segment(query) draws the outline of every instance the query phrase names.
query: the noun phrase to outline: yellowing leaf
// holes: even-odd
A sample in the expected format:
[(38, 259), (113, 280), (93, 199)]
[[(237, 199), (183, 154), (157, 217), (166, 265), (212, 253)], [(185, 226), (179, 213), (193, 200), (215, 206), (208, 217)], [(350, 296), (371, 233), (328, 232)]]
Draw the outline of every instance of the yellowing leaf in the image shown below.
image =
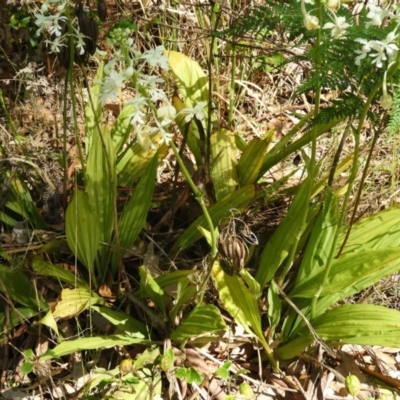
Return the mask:
[(211, 171), (217, 200), (220, 200), (238, 188), (238, 179), (236, 167), (236, 146), (234, 133), (225, 129), (219, 129), (211, 135), (212, 170)]
[(83, 311), (91, 306), (92, 304), (103, 303), (103, 300), (96, 294), (88, 289), (84, 288), (70, 289), (67, 288), (62, 290), (60, 297), (55, 306), (52, 313), (54, 318), (65, 319), (74, 317), (78, 315)]
[(183, 54), (175, 51), (164, 51), (168, 59), (169, 66), (174, 76), (178, 88), (183, 97), (186, 107), (193, 108), (200, 102), (208, 102), (209, 99), (208, 82), (207, 76), (197, 62)]

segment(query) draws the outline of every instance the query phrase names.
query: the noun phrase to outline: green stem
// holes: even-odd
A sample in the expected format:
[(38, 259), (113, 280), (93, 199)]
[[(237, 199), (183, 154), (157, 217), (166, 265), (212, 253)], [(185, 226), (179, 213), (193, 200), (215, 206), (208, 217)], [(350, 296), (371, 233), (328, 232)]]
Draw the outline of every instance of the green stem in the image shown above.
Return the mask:
[[(311, 184), (309, 184), (306, 194), (305, 194), (309, 200), (304, 206), (301, 211), (302, 217), (298, 227), (298, 233), (291, 247), (282, 272), (277, 282), (281, 287), (287, 274), (292, 267), (294, 258), (297, 252), (297, 248), (307, 219), (309, 209), (309, 205), (312, 195), (312, 191), (315, 174), (315, 170), (317, 147), (317, 128), (315, 125), (311, 131), (311, 156), (309, 162), (306, 162), (308, 173), (307, 180), (311, 180)], [(320, 47), (321, 37), (321, 29), (317, 29), (315, 46), (317, 50), (318, 55), (315, 60), (315, 68), (317, 72), (317, 76), (319, 76), (318, 72), (321, 66), (322, 60), (318, 48)], [(315, 91), (315, 98), (314, 117), (316, 118), (320, 109), (320, 96), (321, 90), (319, 77), (317, 80)], [(321, 1), (316, 1), (317, 11), (317, 16), (320, 22), (321, 21), (322, 13), (322, 6)], [(304, 0), (303, 0), (302, 4), (304, 8)]]
[(213, 259), (217, 254), (217, 235), (215, 231), (213, 223), (203, 198), (202, 193), (196, 186), (191, 177), (179, 154), (179, 152), (176, 146), (172, 140), (170, 145), (179, 164), (182, 173), (186, 181), (190, 186), (193, 192), (196, 199), (200, 206), (205, 217), (210, 231), (211, 237), (211, 255)]
[(232, 62), (231, 71), (231, 79), (229, 91), (229, 108), (228, 121), (228, 125), (229, 129), (232, 129), (233, 120), (234, 108), (235, 86), (236, 64), (236, 48), (234, 44), (232, 46), (232, 57), (231, 64)]
[[(311, 307), (311, 319), (313, 319), (316, 315), (317, 302), (324, 287), (325, 287), (331, 268), (333, 259), (339, 257), (343, 250), (352, 227), (350, 226), (338, 254), (336, 256), (336, 247), (338, 239), (338, 234), (339, 228), (343, 226), (347, 213), (347, 209), (354, 182), (358, 171), (358, 162), (360, 151), (360, 145), (359, 140), (368, 111), (375, 96), (382, 86), (382, 82), (380, 80), (372, 89), (368, 97), (364, 107), (361, 113), (356, 131), (354, 133), (355, 140), (354, 161), (349, 180), (348, 188), (343, 203), (342, 208), (331, 248), (322, 280), (312, 300)], [(392, 76), (396, 71), (399, 64), (400, 57), (399, 55), (396, 63), (389, 70), (387, 75)]]

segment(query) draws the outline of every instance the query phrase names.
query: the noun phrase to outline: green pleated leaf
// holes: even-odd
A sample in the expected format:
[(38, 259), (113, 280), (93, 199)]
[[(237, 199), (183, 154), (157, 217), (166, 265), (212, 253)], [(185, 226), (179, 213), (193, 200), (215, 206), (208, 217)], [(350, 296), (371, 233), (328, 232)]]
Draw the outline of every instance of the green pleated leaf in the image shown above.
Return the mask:
[(105, 63), (101, 62), (93, 79), (93, 83), (90, 89), (90, 94), (92, 101), (88, 100), (84, 107), (85, 119), (85, 148), (87, 153), (90, 153), (90, 149), (92, 144), (93, 137), (98, 130), (98, 126), (103, 108), (102, 104), (99, 100), (99, 96), (101, 91), (104, 74), (104, 64)]
[(216, 306), (210, 304), (208, 305), (197, 305), (189, 314), (185, 319), (182, 325), (179, 326), (175, 331), (171, 333), (171, 339), (178, 341), (182, 341), (199, 336), (199, 335), (210, 334), (226, 330), (226, 325), (223, 320), (219, 310)]
[(130, 337), (142, 338), (143, 339), (148, 336), (146, 326), (139, 321), (126, 314), (126, 313), (110, 309), (111, 308), (96, 305), (92, 305), (91, 308), (96, 311), (121, 331)]
[[(191, 271), (193, 270), (179, 270), (175, 271), (169, 272), (157, 277), (156, 276), (155, 280), (160, 287), (167, 290), (168, 286), (169, 286), (178, 284), (181, 279), (184, 279), (195, 272)], [(135, 291), (135, 297), (141, 298), (146, 296), (146, 292), (144, 288), (140, 288), (136, 293)]]
[(237, 152), (234, 133), (228, 130), (221, 128), (211, 135), (211, 142), (212, 166), (211, 174), (212, 176), (217, 200), (220, 200), (237, 189), (238, 185), (238, 179), (236, 167), (236, 154)]
[(36, 289), (22, 268), (11, 268), (0, 264), (0, 292), (5, 294), (18, 303), (35, 310), (44, 310), (48, 308), (47, 304), (44, 300), (39, 290)]
[(271, 331), (271, 337), (274, 337), (275, 330), (281, 320), (281, 316), (282, 304), (279, 293), (277, 285), (273, 279), (270, 286), (268, 290), (268, 315), (269, 323)]
[(246, 331), (252, 334), (261, 334), (261, 318), (257, 302), (256, 297), (252, 295), (244, 284), (241, 278), (236, 275), (231, 276), (225, 273), (217, 260), (213, 266), (212, 274), (217, 291), (224, 306), (229, 313), (237, 322), (243, 326)]
[[(393, 247), (400, 246), (400, 206), (396, 205), (363, 219), (355, 224), (352, 228), (348, 241), (346, 243), (343, 254), (355, 251), (360, 251), (366, 249), (382, 249), (386, 247)], [(344, 231), (339, 237), (337, 248), (338, 252), (346, 233)]]
[(259, 173), (263, 163), (265, 154), (267, 150), (268, 146), (268, 142), (264, 140), (258, 139), (253, 139), (245, 148), (237, 166), (238, 170), (239, 180), (241, 188), (242, 187), (248, 184), (256, 183), (258, 178)]
[(169, 313), (169, 319), (172, 324), (175, 320), (179, 312), (181, 312), (184, 307), (190, 305), (196, 296), (197, 292), (197, 287), (190, 278), (184, 278), (179, 281), (175, 296), (174, 305)]
[(114, 225), (114, 209), (116, 198), (116, 168), (115, 166), (116, 160), (114, 147), (109, 134), (106, 129), (100, 135), (98, 131), (94, 133), (93, 142), (88, 157), (86, 169), (86, 175), (85, 190), (89, 202), (92, 207), (97, 218), (101, 234), (101, 242), (110, 243)]
[(96, 215), (87, 198), (81, 191), (77, 190), (73, 195), (70, 203), (66, 212), (66, 230), (67, 242), (71, 250), (75, 255), (85, 266), (91, 272), (91, 278), (95, 280), (94, 267), (94, 262), (100, 245), (101, 235), (98, 218)]
[(328, 260), (332, 248), (332, 244), (337, 231), (339, 219), (338, 204), (338, 199), (334, 192), (328, 187), (325, 190), (321, 209), (314, 225), (308, 241), (307, 246), (296, 280), (296, 285), (300, 285), (306, 282), (323, 270)]
[(164, 290), (160, 287), (151, 275), (143, 265), (139, 269), (140, 279), (141, 285), (144, 289), (147, 296), (151, 298), (156, 304), (159, 311), (165, 316), (166, 296)]
[(273, 278), (275, 273), (288, 255), (292, 247), (299, 238), (306, 227), (305, 221), (309, 208), (309, 194), (313, 183), (311, 179), (307, 178), (301, 185), (291, 205), (285, 218), (280, 224), (263, 250), (261, 256), (260, 264), (256, 274), (256, 278), (262, 288)]
[[(387, 248), (382, 250), (365, 250), (361, 252), (350, 253), (333, 261), (327, 281), (326, 286), (322, 289), (321, 297), (333, 295), (335, 299), (338, 294), (343, 299), (364, 289), (365, 288), (378, 282), (383, 278), (397, 272), (400, 268), (400, 248)], [(290, 297), (297, 297), (310, 298), (314, 295), (322, 280), (324, 271), (320, 271), (318, 274), (303, 283), (301, 283), (290, 293)]]
[[(231, 216), (231, 209), (241, 210), (246, 207), (255, 196), (255, 189), (254, 185), (249, 185), (235, 191), (209, 208), (209, 214), (214, 224), (217, 225), (222, 218), (226, 218)], [(192, 223), (178, 239), (175, 243), (171, 250), (171, 252), (184, 249), (202, 237), (202, 235), (198, 227), (201, 226), (206, 229), (209, 227), (204, 216), (200, 216), (196, 221)]]
[[(328, 345), (335, 346), (346, 344), (353, 344), (373, 346), (400, 347), (400, 312), (396, 310), (380, 306), (365, 304), (347, 304), (335, 308), (321, 315), (312, 321), (312, 325), (316, 332), (319, 338), (328, 343)], [(298, 337), (276, 350), (277, 355), (285, 360), (294, 357), (302, 352), (308, 344), (312, 343), (313, 337), (306, 326), (298, 332)]]
[(208, 102), (209, 98), (208, 79), (200, 65), (195, 61), (183, 54), (175, 51), (168, 50), (165, 53), (168, 58), (169, 66), (174, 76), (176, 84), (182, 96), (187, 107), (192, 108), (196, 106), (200, 102)]
[(249, 334), (255, 335), (263, 346), (267, 356), (271, 363), (275, 371), (278, 367), (271, 350), (264, 336), (261, 323), (261, 315), (258, 307), (257, 296), (248, 289), (241, 278), (235, 274), (231, 276), (225, 273), (221, 267), (218, 260), (213, 263), (212, 274), (215, 286), (218, 292), (221, 301), (228, 312)]
[(150, 344), (150, 342), (145, 340), (132, 337), (125, 335), (120, 335), (116, 334), (116, 335), (82, 338), (74, 340), (65, 341), (58, 345), (53, 349), (47, 351), (44, 355), (40, 357), (40, 361), (44, 361), (62, 357), (69, 354), (86, 350), (97, 350), (109, 348), (117, 346), (127, 346), (133, 344)]
[(197, 124), (193, 122), (191, 122), (188, 127), (185, 119), (186, 115), (182, 114), (179, 114), (179, 112), (186, 108), (185, 103), (180, 99), (178, 95), (173, 95), (172, 103), (176, 110), (177, 114), (175, 121), (183, 137), (186, 135), (186, 142), (195, 159), (197, 165), (202, 165), (203, 162), (202, 157), (202, 153), (204, 149), (201, 148), (200, 141), (200, 136)]
[(40, 257), (35, 256), (32, 261), (32, 269), (37, 273), (46, 276), (52, 277), (57, 279), (74, 287), (84, 287), (88, 288), (89, 284), (85, 280), (78, 277), (71, 272), (60, 266), (56, 264), (52, 264), (45, 261)]
[(133, 245), (146, 222), (147, 217), (151, 204), (154, 189), (156, 180), (156, 175), (158, 163), (158, 153), (156, 152), (147, 167), (139, 182), (135, 188), (132, 195), (125, 206), (123, 210), (121, 218), (119, 222), (119, 226), (120, 244), (123, 249), (129, 248)]
[[(157, 153), (157, 149), (150, 148), (145, 150), (139, 143), (134, 143), (123, 155), (118, 161), (117, 165), (118, 185), (123, 186), (132, 186), (145, 172), (148, 166)], [(161, 145), (159, 152), (160, 156), (166, 154), (167, 146)]]

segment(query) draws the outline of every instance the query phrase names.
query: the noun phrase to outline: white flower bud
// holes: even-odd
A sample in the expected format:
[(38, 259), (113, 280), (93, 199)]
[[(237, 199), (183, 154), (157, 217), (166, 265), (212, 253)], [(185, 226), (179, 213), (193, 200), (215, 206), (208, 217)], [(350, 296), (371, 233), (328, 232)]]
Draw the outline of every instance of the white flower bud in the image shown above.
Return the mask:
[(391, 96), (388, 94), (386, 93), (382, 95), (379, 102), (382, 108), (386, 110), (390, 109), (391, 108), (393, 104), (393, 100)]
[(327, 0), (326, 3), (327, 7), (332, 10), (337, 10), (340, 6), (340, 0)]
[(319, 27), (319, 22), (318, 18), (307, 13), (306, 13), (303, 20), (304, 25), (307, 30), (318, 29)]

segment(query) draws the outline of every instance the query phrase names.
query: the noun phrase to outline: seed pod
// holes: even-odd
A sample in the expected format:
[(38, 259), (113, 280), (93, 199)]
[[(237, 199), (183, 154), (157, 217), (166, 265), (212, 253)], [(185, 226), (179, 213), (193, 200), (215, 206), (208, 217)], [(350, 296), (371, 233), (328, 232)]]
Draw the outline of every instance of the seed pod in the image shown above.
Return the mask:
[(170, 371), (173, 366), (173, 361), (168, 355), (164, 354), (160, 359), (160, 367), (163, 372), (167, 373)]
[(89, 30), (89, 34), (86, 43), (88, 53), (92, 55), (95, 53), (98, 36), (98, 29), (97, 25), (95, 21), (91, 16), (88, 21)]
[(358, 395), (360, 392), (360, 387), (361, 385), (359, 380), (357, 376), (353, 375), (350, 375), (345, 378), (345, 384), (346, 388), (350, 395), (354, 396), (358, 396)]
[(76, 4), (75, 8), (75, 12), (77, 17), (78, 23), (79, 28), (83, 35), (88, 36), (90, 32), (88, 24), (88, 20), (81, 1), (80, 1)]
[(97, 11), (99, 18), (101, 21), (105, 21), (107, 18), (107, 9), (106, 4), (104, 0), (97, 0)]
[(240, 384), (239, 389), (240, 394), (244, 396), (247, 399), (252, 399), (254, 395), (254, 393), (251, 387), (247, 382), (242, 382), (244, 383)]
[(121, 375), (125, 375), (131, 372), (133, 367), (133, 364), (131, 359), (126, 359), (122, 360), (119, 366), (119, 368)]

